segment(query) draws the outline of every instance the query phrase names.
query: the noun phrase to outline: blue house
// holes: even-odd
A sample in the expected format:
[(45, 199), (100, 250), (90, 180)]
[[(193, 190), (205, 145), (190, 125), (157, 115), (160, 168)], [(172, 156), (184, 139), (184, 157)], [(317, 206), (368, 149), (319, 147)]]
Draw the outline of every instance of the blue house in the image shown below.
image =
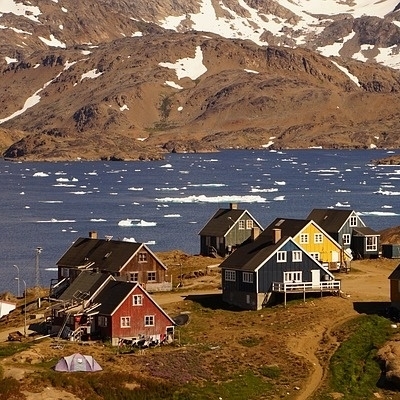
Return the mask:
[(302, 293), (305, 299), (305, 294), (311, 292), (338, 292), (340, 288), (340, 281), (335, 280), (333, 274), (318, 261), (295, 242), (291, 236), (281, 237), (281, 230), (277, 229), (269, 235), (265, 233), (247, 241), (224, 260), (220, 265), (222, 273), (222, 279), (223, 301), (243, 309), (256, 310), (260, 309), (270, 301), (273, 294), (280, 293), (284, 294), (284, 301), (286, 306), (286, 299), (288, 294)]

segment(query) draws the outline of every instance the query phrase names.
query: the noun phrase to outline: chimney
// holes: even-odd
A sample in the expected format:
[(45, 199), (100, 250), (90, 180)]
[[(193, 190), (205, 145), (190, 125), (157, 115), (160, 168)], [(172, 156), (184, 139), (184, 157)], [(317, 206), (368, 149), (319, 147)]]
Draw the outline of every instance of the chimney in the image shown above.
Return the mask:
[(252, 228), (251, 235), (251, 240), (254, 241), (256, 240), (260, 233), (260, 228), (255, 226)]
[(98, 236), (96, 231), (90, 231), (89, 234), (89, 238), (92, 239), (97, 239), (98, 237)]
[(231, 210), (235, 210), (238, 209), (238, 204), (236, 203), (230, 203), (230, 208)]
[(276, 244), (281, 238), (281, 229), (277, 228), (274, 228), (273, 231), (273, 243)]

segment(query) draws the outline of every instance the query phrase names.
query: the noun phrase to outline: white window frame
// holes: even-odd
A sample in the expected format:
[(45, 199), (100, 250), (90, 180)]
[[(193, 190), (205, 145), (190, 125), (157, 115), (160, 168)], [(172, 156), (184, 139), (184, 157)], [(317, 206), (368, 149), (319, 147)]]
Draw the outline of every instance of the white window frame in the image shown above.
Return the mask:
[(252, 229), (254, 225), (253, 221), (254, 220), (248, 219), (246, 221), (246, 229)]
[[(366, 236), (366, 251), (377, 251), (378, 247), (378, 241), (376, 236)], [(368, 244), (369, 239), (370, 240), (373, 242), (370, 244)]]
[(245, 221), (243, 220), (239, 220), (238, 223), (238, 229), (241, 230), (245, 230)]
[(253, 283), (253, 273), (249, 272), (243, 272), (242, 279), (244, 283)]
[(349, 221), (349, 226), (352, 227), (356, 227), (357, 225), (357, 216), (350, 216)]
[(292, 251), (292, 262), (302, 262), (302, 256), (303, 252), (298, 250), (294, 250), (296, 251)]
[(148, 260), (148, 254), (146, 252), (142, 251), (143, 252), (139, 252), (138, 257), (138, 262), (141, 263), (146, 263)]
[(123, 328), (130, 328), (131, 317), (129, 316), (122, 316), (120, 319), (120, 327)]
[(287, 262), (287, 252), (285, 251), (278, 251), (277, 254), (277, 262), (280, 263)]
[(286, 271), (287, 272), (284, 272), (283, 280), (284, 278), (284, 283), (293, 283), (302, 282), (302, 271)]
[(318, 252), (310, 252), (311, 257), (316, 260), (319, 261), (320, 261), (320, 253)]
[(145, 315), (144, 318), (144, 326), (155, 326), (155, 315)]
[(132, 298), (132, 305), (135, 306), (142, 306), (143, 304), (143, 296), (141, 295), (133, 295)]
[(303, 234), (300, 234), (300, 244), (308, 244), (309, 242), (309, 234), (305, 233), (301, 233)]
[(156, 271), (148, 271), (147, 274), (147, 282), (156, 282), (157, 278), (156, 275)]
[(139, 272), (137, 271), (131, 271), (133, 272), (128, 272), (128, 276), (129, 282), (134, 282), (134, 283), (138, 282), (139, 276)]
[(343, 234), (342, 237), (342, 244), (345, 245), (350, 245), (351, 243), (351, 234), (346, 233), (348, 234)]
[(236, 271), (232, 270), (225, 270), (225, 281), (229, 281), (234, 282), (236, 281)]
[(322, 233), (315, 233), (314, 236), (314, 242), (315, 244), (319, 244), (323, 243), (323, 237)]

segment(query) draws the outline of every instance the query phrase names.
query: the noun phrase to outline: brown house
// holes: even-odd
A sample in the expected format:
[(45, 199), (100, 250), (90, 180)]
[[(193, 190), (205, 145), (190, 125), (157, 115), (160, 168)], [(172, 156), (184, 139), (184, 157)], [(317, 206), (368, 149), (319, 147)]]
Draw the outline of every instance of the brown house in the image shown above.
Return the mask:
[(167, 268), (145, 244), (139, 243), (108, 239), (98, 239), (97, 234), (92, 232), (89, 238), (78, 238), (60, 259), (57, 263), (58, 271), (58, 281), (55, 286), (60, 286), (62, 282), (72, 283), (82, 271), (97, 271), (109, 274), (113, 276), (115, 280), (141, 284), (148, 291), (162, 291), (171, 290), (172, 286), (171, 280), (168, 283)]

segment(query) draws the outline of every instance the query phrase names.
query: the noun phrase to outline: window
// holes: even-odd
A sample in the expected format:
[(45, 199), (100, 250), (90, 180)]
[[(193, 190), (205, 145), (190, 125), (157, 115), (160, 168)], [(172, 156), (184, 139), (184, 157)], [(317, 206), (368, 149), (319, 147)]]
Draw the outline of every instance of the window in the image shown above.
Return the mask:
[(129, 282), (138, 282), (139, 273), (137, 272), (129, 272), (128, 278)]
[(309, 242), (309, 235), (307, 234), (300, 234), (300, 243), (303, 244), (308, 244)]
[(301, 262), (302, 260), (302, 252), (300, 251), (292, 251), (292, 262)]
[(141, 295), (134, 295), (132, 296), (133, 300), (133, 306), (139, 306), (143, 305), (143, 296)]
[(350, 245), (351, 241), (351, 235), (349, 234), (344, 234), (343, 233), (342, 238), (343, 245)]
[(154, 326), (155, 324), (155, 316), (153, 315), (146, 315), (144, 318), (144, 322), (145, 326)]
[(69, 268), (61, 268), (61, 277), (66, 278), (70, 276), (69, 272), (70, 272)]
[(277, 254), (277, 262), (286, 262), (287, 258), (287, 252), (285, 251), (278, 251)]
[(232, 282), (236, 281), (236, 271), (229, 270), (225, 270), (225, 280), (228, 281), (234, 281)]
[(246, 283), (253, 283), (253, 273), (249, 272), (243, 272), (243, 282)]
[(284, 272), (284, 282), (288, 283), (289, 282), (302, 282), (302, 272), (300, 271), (293, 271), (289, 272)]
[(246, 304), (250, 304), (251, 299), (250, 295), (247, 294), (246, 297)]
[(318, 261), (320, 260), (320, 254), (317, 252), (311, 252), (310, 254), (312, 258), (313, 258)]
[(145, 252), (140, 252), (138, 255), (138, 259), (139, 263), (147, 262), (147, 253)]
[(238, 225), (238, 229), (240, 230), (244, 230), (245, 228), (245, 221), (243, 220), (239, 220)]
[(154, 271), (149, 271), (151, 272), (147, 272), (147, 281), (150, 282), (155, 282), (156, 280), (156, 272)]
[(107, 325), (107, 317), (103, 316), (99, 316), (98, 319), (98, 325), (101, 327), (107, 327), (108, 323)]
[(320, 233), (315, 233), (314, 236), (314, 243), (323, 243), (323, 235)]
[(377, 237), (375, 236), (367, 236), (366, 239), (366, 251), (376, 251), (377, 249)]
[(356, 227), (357, 225), (357, 218), (356, 216), (352, 216), (350, 217), (350, 221), (349, 223), (350, 227)]
[(128, 316), (124, 317), (121, 317), (120, 324), (121, 324), (121, 328), (129, 328), (130, 326), (130, 317)]
[(253, 220), (249, 219), (250, 220), (246, 220), (246, 229), (252, 229), (253, 227)]

